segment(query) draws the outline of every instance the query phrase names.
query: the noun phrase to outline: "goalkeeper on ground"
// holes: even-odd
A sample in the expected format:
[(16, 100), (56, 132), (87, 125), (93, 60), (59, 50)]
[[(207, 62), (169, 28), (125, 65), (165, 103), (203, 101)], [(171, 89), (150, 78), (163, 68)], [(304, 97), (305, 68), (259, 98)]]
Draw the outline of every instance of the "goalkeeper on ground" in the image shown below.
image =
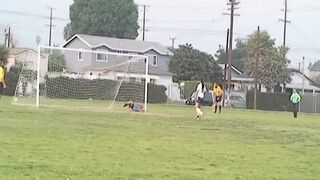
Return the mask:
[(135, 102), (131, 100), (127, 102), (122, 106), (124, 107), (128, 107), (129, 109), (129, 111), (138, 112), (143, 112), (144, 110), (144, 108), (143, 103)]

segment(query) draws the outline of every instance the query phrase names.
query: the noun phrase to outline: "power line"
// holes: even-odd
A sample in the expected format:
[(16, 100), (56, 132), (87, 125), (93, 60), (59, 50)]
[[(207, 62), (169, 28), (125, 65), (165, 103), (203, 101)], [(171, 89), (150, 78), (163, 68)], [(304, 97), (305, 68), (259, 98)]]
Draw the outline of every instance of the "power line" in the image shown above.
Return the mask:
[[(5, 10), (0, 9), (0, 13), (9, 14), (24, 16), (34, 17), (39, 18), (50, 19), (50, 16), (47, 16), (36, 14), (24, 12), (19, 11)], [(53, 20), (66, 21), (70, 21), (69, 19), (60, 17), (52, 17)]]

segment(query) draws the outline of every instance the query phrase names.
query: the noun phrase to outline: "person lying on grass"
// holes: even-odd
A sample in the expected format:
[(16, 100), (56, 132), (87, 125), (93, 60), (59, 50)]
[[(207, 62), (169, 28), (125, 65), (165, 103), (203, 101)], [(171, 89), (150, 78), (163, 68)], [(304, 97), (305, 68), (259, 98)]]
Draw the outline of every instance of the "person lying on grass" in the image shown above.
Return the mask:
[(128, 107), (129, 109), (129, 111), (138, 112), (144, 112), (144, 107), (143, 103), (137, 102), (135, 102), (131, 100), (127, 102), (122, 106), (124, 107)]

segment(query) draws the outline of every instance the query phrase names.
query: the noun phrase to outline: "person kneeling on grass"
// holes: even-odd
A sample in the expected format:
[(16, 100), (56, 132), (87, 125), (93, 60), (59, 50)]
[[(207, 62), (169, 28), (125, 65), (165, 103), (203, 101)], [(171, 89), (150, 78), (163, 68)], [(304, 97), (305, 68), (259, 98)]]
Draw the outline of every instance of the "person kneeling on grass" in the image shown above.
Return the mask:
[(143, 103), (135, 102), (131, 100), (127, 102), (122, 106), (124, 107), (128, 107), (129, 109), (129, 111), (138, 112), (144, 112), (144, 108)]

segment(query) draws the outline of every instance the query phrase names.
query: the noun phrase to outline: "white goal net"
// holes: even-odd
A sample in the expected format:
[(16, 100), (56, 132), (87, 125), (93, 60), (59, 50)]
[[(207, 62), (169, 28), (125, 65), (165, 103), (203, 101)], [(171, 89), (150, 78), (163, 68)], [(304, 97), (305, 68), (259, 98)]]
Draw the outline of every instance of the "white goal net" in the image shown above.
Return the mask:
[(110, 52), (106, 49), (89, 50), (61, 48), (57, 47), (38, 47), (38, 56), (31, 61), (21, 63), (21, 72), (18, 80), (13, 103), (25, 105), (33, 105), (37, 107), (48, 106), (67, 106), (75, 108), (91, 108), (95, 109), (102, 108), (122, 108), (123, 102), (132, 101), (144, 104), (144, 109), (147, 110), (148, 57), (143, 55), (131, 54), (124, 52)]

